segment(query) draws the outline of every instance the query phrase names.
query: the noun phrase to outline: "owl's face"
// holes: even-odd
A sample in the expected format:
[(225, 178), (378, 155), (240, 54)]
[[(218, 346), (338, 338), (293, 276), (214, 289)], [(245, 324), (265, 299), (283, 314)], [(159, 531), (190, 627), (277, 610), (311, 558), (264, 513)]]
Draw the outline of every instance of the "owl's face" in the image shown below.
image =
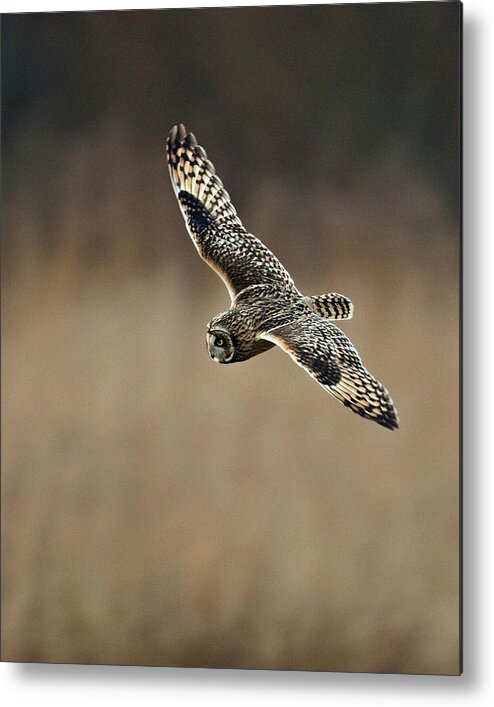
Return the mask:
[(213, 329), (207, 332), (207, 344), (209, 353), (212, 359), (220, 363), (228, 363), (232, 361), (235, 351), (231, 335), (225, 329)]

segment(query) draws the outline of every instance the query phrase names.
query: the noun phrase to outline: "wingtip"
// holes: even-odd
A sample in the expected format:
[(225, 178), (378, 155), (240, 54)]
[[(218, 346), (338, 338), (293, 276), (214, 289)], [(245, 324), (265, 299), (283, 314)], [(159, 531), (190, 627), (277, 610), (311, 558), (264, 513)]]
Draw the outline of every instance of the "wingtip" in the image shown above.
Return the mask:
[(173, 126), (169, 132), (167, 140), (168, 144), (174, 144), (178, 142), (182, 142), (186, 134), (186, 130), (185, 126), (181, 123), (177, 123), (177, 124)]
[(184, 124), (182, 123), (178, 123), (170, 130), (167, 141), (169, 146), (178, 146), (183, 145), (193, 149), (199, 147), (195, 136), (192, 132), (188, 132)]
[(169, 132), (168, 137), (168, 141), (170, 142), (174, 142), (176, 138), (178, 128), (176, 124), (175, 126), (173, 126)]
[(392, 431), (399, 429), (399, 419), (397, 415), (395, 409), (385, 417), (377, 421), (381, 424), (381, 425)]

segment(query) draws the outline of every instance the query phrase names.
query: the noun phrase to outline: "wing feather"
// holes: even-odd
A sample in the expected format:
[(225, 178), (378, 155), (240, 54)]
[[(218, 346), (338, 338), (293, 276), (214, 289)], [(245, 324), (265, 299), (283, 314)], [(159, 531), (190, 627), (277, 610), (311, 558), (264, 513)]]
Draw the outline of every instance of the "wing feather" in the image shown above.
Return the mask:
[(171, 181), (190, 235), (200, 255), (219, 275), (225, 283), (232, 299), (245, 288), (257, 284), (272, 283), (287, 289), (295, 289), (292, 278), (280, 262), (264, 244), (245, 229), (220, 178), (216, 175), (214, 166), (208, 159), (205, 150), (198, 144), (193, 133), (188, 133), (183, 125), (179, 124), (172, 129), (167, 140), (167, 157)]
[(288, 324), (283, 325), (261, 334), (261, 338), (276, 344), (290, 355), (292, 359), (333, 396), (354, 412), (392, 430), (399, 427), (399, 419), (391, 397), (382, 384), (371, 375), (363, 365), (360, 356), (346, 335), (337, 327), (327, 320), (312, 314)]

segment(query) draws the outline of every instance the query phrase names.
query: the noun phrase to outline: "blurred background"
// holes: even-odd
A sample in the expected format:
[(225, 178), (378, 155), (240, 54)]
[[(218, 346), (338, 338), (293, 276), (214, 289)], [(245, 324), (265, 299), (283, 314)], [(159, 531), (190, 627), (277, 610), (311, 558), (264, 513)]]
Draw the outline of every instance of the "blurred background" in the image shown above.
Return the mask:
[[(454, 1), (393, 4), (6, 15), (2, 16), (2, 559), (2, 655), (5, 660), (456, 674), (459, 668), (459, 79), (460, 5)], [(224, 285), (198, 257), (186, 232), (166, 171), (163, 146), (170, 127), (182, 120), (209, 152), (245, 224), (278, 255), (304, 293), (342, 292), (355, 302), (355, 319), (341, 326), (361, 352), (364, 363), (389, 389), (400, 413), (401, 429), (393, 433), (357, 416), (336, 402), (277, 348), (239, 366), (217, 366), (205, 352), (205, 327), (210, 318), (230, 305)]]

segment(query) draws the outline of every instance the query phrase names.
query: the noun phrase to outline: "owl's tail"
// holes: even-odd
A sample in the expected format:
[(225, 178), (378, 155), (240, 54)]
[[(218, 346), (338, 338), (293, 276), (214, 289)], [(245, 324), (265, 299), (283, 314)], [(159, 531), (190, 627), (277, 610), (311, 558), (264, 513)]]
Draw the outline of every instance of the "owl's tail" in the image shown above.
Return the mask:
[(325, 294), (306, 297), (306, 302), (313, 312), (324, 318), (331, 320), (336, 320), (351, 319), (353, 315), (354, 306), (350, 299), (338, 293)]

